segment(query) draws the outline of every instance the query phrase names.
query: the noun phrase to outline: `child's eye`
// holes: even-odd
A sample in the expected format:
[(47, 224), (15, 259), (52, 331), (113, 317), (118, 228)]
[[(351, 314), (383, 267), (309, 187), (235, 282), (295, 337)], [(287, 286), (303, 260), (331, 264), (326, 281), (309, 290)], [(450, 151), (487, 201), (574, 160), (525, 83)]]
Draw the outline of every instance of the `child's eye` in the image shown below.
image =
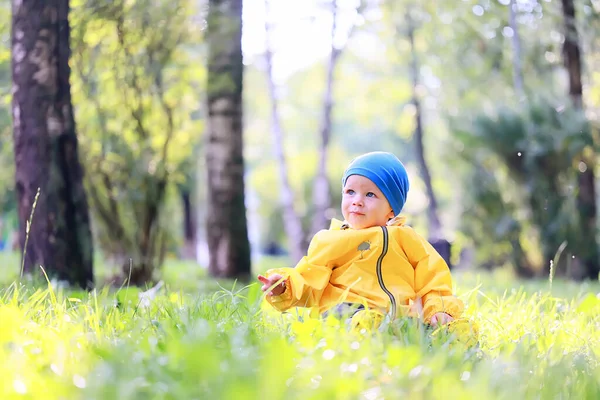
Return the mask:
[(350, 189), (347, 189), (345, 193), (349, 195), (353, 195), (355, 193), (354, 190)]
[(376, 197), (374, 193), (373, 192), (369, 192), (365, 195), (368, 197)]

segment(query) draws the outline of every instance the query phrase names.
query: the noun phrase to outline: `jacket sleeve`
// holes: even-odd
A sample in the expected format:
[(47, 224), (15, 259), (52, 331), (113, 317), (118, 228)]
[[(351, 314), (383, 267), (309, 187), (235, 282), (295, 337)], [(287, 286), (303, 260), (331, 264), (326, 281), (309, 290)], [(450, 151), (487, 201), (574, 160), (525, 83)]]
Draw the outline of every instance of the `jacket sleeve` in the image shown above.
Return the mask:
[(287, 289), (280, 296), (266, 296), (266, 300), (276, 309), (280, 311), (284, 311), (293, 307), (313, 307), (318, 306), (324, 291), (328, 285), (332, 270), (327, 250), (319, 241), (319, 233), (313, 237), (306, 256), (299, 261), (295, 268), (277, 268), (268, 270), (265, 275), (269, 276), (275, 274), (283, 275)]
[(452, 280), (449, 267), (433, 246), (409, 227), (411, 233), (409, 241), (403, 246), (410, 262), (414, 268), (415, 272), (414, 278), (416, 298), (422, 300), (424, 322), (429, 323), (433, 315), (439, 312), (446, 313), (456, 319), (460, 317), (464, 309), (464, 303), (452, 293)]

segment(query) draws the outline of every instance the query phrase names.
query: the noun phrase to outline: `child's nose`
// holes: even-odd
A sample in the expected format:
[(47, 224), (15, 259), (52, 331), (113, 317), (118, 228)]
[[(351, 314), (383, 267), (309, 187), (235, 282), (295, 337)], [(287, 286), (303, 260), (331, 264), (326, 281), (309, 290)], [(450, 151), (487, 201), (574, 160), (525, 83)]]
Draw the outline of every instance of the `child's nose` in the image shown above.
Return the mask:
[(353, 197), (353, 205), (361, 205), (363, 204), (363, 200), (362, 196), (358, 195)]

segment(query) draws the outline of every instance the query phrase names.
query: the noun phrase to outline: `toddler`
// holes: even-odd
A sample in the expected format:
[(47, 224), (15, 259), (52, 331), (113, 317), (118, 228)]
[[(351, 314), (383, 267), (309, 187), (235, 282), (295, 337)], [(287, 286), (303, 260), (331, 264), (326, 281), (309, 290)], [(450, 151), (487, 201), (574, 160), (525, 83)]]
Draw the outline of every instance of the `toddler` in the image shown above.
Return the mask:
[(461, 316), (464, 308), (463, 302), (453, 295), (451, 273), (446, 263), (430, 244), (405, 223), (405, 219), (399, 215), (406, 201), (409, 185), (407, 173), (404, 166), (395, 155), (387, 152), (371, 152), (358, 157), (351, 162), (343, 176), (343, 194), (341, 208), (344, 221), (333, 219), (329, 230), (321, 230), (313, 237), (306, 256), (299, 261), (295, 268), (275, 268), (258, 277), (264, 291), (268, 291), (266, 299), (276, 310), (284, 311), (292, 307), (317, 308), (321, 314), (342, 308), (353, 311), (351, 325), (376, 328), (387, 314), (393, 319), (400, 316), (419, 316), (426, 323), (435, 327), (447, 324)]

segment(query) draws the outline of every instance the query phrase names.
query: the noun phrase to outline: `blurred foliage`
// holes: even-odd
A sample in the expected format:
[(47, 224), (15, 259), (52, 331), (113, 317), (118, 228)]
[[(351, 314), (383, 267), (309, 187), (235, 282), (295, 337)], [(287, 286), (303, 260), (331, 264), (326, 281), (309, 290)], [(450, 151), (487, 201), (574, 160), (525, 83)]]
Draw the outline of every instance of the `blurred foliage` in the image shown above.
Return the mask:
[[(283, 213), (280, 207), (278, 193), (280, 183), (277, 174), (277, 167), (275, 159), (268, 162), (264, 161), (254, 168), (250, 177), (249, 183), (258, 200), (257, 212), (261, 221), (260, 234), (261, 239), (259, 244), (262, 249), (273, 243), (286, 244), (282, 239), (284, 235), (284, 221), (282, 217)], [(311, 212), (312, 190), (312, 179), (316, 173), (317, 161), (317, 154), (314, 150), (305, 152), (289, 157), (290, 171), (290, 182), (296, 195), (295, 204), (297, 211), (301, 217), (303, 226), (306, 232), (310, 227), (312, 216)], [(331, 217), (342, 219), (341, 212), (337, 206), (341, 201), (341, 178), (347, 162), (347, 155), (337, 148), (332, 148), (329, 153), (328, 173), (330, 177), (330, 184), (332, 199)]]
[[(517, 33), (509, 27), (509, 1), (463, 1), (456, 3), (428, 3), (404, 0), (369, 2), (360, 25), (342, 58), (336, 78), (334, 125), (331, 156), (337, 171), (329, 170), (333, 193), (346, 163), (357, 154), (377, 149), (393, 150), (407, 165), (412, 185), (405, 211), (411, 224), (424, 234), (424, 213), (427, 203), (419, 173), (415, 168), (412, 139), (414, 110), (410, 103), (409, 44), (402, 30), (406, 12), (417, 24), (416, 45), (419, 56), (421, 85), (417, 88), (424, 106), (426, 156), (432, 171), (434, 188), (438, 194), (445, 230), (455, 246), (454, 260), (464, 265), (489, 267), (514, 266), (521, 275), (536, 275), (547, 269), (563, 242), (570, 243), (560, 260), (562, 272), (571, 267), (572, 256), (583, 251), (577, 248), (577, 215), (575, 208), (577, 164), (574, 159), (591, 141), (591, 125), (597, 117), (598, 90), (592, 85), (586, 93), (587, 116), (560, 104), (567, 103), (567, 82), (562, 64), (563, 21), (560, 1), (520, 1), (516, 3)], [(287, 77), (280, 94), (286, 134), (287, 154), (297, 196), (296, 205), (303, 215), (311, 212), (307, 190), (313, 175), (314, 151), (317, 146), (317, 127), (325, 57)], [(262, 240), (283, 240), (281, 210), (277, 208), (275, 163), (264, 151), (271, 147), (268, 131), (269, 110), (266, 102), (255, 94), (266, 85), (255, 61), (248, 74), (251, 97), (247, 134), (252, 178), (250, 186), (259, 193)], [(577, 1), (585, 61), (590, 64), (597, 59), (598, 8), (583, 1)], [(513, 36), (518, 33), (526, 99), (518, 98), (513, 81), (514, 44)], [(331, 206), (339, 215), (337, 198)], [(591, 68), (589, 80), (596, 77)]]
[(94, 217), (96, 238), (104, 252), (123, 266), (123, 275), (138, 284), (152, 279), (154, 270), (160, 266), (175, 234), (171, 216), (165, 214), (165, 205), (169, 198), (176, 195), (171, 189), (173, 183), (185, 183), (191, 158), (203, 126), (198, 117), (200, 105), (198, 94), (202, 92), (205, 70), (200, 67), (201, 35), (193, 20), (196, 10), (191, 0), (138, 1), (134, 2), (101, 2), (80, 0), (72, 3), (73, 95), (83, 162), (86, 168), (86, 184)]
[[(328, 173), (333, 197), (331, 215), (340, 218), (339, 203), (341, 175), (349, 160), (363, 152), (382, 149), (395, 152), (407, 165), (412, 187), (405, 209), (409, 222), (425, 235), (425, 211), (428, 203), (415, 161), (413, 144), (414, 108), (410, 103), (409, 44), (401, 28), (407, 11), (417, 24), (415, 43), (419, 56), (426, 153), (445, 231), (454, 246), (455, 261), (463, 265), (488, 267), (513, 266), (524, 275), (544, 272), (564, 241), (569, 243), (560, 260), (566, 272), (572, 256), (578, 254), (575, 205), (577, 164), (575, 156), (590, 143), (600, 116), (600, 8), (595, 1), (576, 0), (583, 55), (585, 116), (565, 106), (568, 82), (562, 63), (562, 13), (560, 1), (532, 0), (515, 2), (525, 96), (519, 99), (513, 84), (513, 32), (509, 25), (508, 0), (489, 1), (429, 2), (410, 0), (369, 0), (336, 70), (332, 138)], [(72, 89), (81, 150), (97, 242), (103, 253), (128, 271), (130, 257), (141, 269), (158, 266), (165, 253), (175, 253), (181, 244), (181, 206), (176, 189), (196, 192), (205, 197), (201, 143), (201, 133), (204, 127), (202, 105), (206, 77), (202, 31), (205, 27), (206, 1), (166, 0), (107, 1), (72, 0)], [(286, 70), (278, 82), (282, 121), (286, 129), (285, 146), (297, 208), (307, 229), (309, 224), (327, 55), (324, 51), (330, 10), (328, 1), (293, 3), (307, 15), (283, 15), (278, 29), (305, 29), (304, 44), (315, 47), (309, 52), (296, 46), (290, 34), (279, 35), (275, 70)], [(248, 213), (257, 227), (253, 245), (263, 249), (273, 242), (285, 246), (284, 222), (279, 204), (279, 186), (269, 130), (270, 110), (262, 56), (256, 48), (263, 37), (250, 27), (263, 24), (253, 2), (244, 16), (249, 50), (244, 56), (244, 141), (249, 199)], [(0, 1), (0, 81), (0, 209), (7, 230), (14, 229), (13, 157), (10, 142), (10, 2)], [(206, 214), (202, 200), (196, 203), (200, 215)]]
[[(464, 192), (465, 209), (462, 220), (465, 231), (473, 241), (480, 260), (486, 260), (502, 264), (502, 260), (510, 260), (522, 270), (547, 271), (547, 265), (540, 265), (555, 259), (562, 243), (567, 242), (566, 252), (569, 256), (579, 254), (586, 249), (578, 248), (578, 225), (576, 207), (577, 175), (581, 167), (576, 160), (585, 148), (593, 145), (591, 127), (583, 113), (576, 109), (544, 100), (521, 104), (518, 108), (500, 107), (494, 114), (484, 113), (462, 116), (454, 120), (453, 127), (459, 154), (470, 166), (477, 165), (482, 167), (469, 169), (464, 176), (468, 190)], [(563, 257), (560, 270), (564, 272), (569, 266), (570, 257)], [(537, 248), (541, 248), (543, 259), (531, 253)]]

